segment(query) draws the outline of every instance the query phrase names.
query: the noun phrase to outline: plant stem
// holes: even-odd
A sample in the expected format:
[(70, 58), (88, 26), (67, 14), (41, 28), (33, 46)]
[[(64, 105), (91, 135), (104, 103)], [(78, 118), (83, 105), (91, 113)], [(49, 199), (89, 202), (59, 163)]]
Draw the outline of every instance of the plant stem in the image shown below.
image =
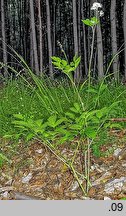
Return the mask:
[(72, 170), (75, 177), (82, 191), (83, 191), (84, 195), (88, 195), (87, 194), (83, 187), (81, 183), (75, 170), (72, 164), (71, 165), (71, 170)]
[[(71, 82), (77, 94), (79, 100), (81, 104), (83, 111), (85, 110), (83, 102), (79, 92), (76, 86), (76, 85), (72, 79), (70, 79)], [(70, 77), (69, 76), (69, 78), (70, 78)]]
[(75, 151), (74, 156), (73, 156), (71, 164), (73, 164), (78, 150), (80, 145), (80, 141), (76, 142), (78, 143), (77, 146), (77, 147)]
[(67, 56), (64, 50), (63, 49), (61, 50), (64, 55), (65, 58), (68, 63), (69, 63)]
[(95, 32), (96, 26), (95, 26), (93, 27), (92, 28), (92, 34), (93, 32), (92, 40), (91, 49), (91, 53), (89, 63), (88, 76), (88, 87), (90, 87), (91, 83), (91, 69), (93, 54), (94, 46)]
[(89, 190), (90, 180), (90, 139), (88, 139), (88, 143), (87, 156), (87, 194)]
[(85, 166), (85, 175), (87, 178), (87, 151), (85, 151), (85, 160), (84, 158)]

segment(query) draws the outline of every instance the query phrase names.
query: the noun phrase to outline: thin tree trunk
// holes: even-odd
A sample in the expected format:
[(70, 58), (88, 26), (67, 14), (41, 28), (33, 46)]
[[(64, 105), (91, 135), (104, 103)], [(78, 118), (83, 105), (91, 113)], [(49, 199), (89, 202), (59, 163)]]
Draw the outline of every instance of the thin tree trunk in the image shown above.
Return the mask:
[[(110, 11), (111, 25), (111, 38), (112, 48), (112, 52), (113, 58), (117, 53), (117, 39), (116, 24), (116, 0), (111, 0), (111, 7)], [(119, 64), (118, 60), (119, 61), (118, 57), (116, 57), (113, 61), (113, 71), (115, 79), (118, 80), (118, 68), (119, 70), (118, 66)]]
[(78, 52), (80, 56), (81, 52), (81, 47), (80, 40), (81, 36), (80, 27), (80, 20), (81, 22), (80, 13), (80, 1), (78, 1), (78, 18), (77, 16), (78, 24)]
[(98, 61), (98, 78), (99, 80), (103, 79), (104, 75), (103, 59), (103, 47), (102, 36), (101, 27), (100, 23), (98, 24), (96, 30), (97, 28), (97, 45), (98, 57), (97, 55)]
[[(4, 0), (1, 0), (1, 19), (2, 25), (1, 23), (2, 27), (2, 41), (3, 55), (3, 61), (5, 65), (7, 62), (7, 52), (6, 39), (5, 24), (5, 13), (4, 4)], [(4, 73), (4, 75), (7, 79), (8, 74), (7, 69), (5, 66)]]
[[(77, 9), (76, 4), (76, 0), (71, 1), (73, 2), (73, 26), (74, 40), (74, 49), (75, 55), (78, 55), (78, 50), (79, 52), (78, 47), (78, 40), (77, 25), (77, 12), (76, 14)], [(80, 79), (79, 74), (79, 70), (77, 67), (76, 73), (75, 71), (74, 78), (75, 82), (79, 82), (79, 77)]]
[(123, 24), (124, 38), (124, 49), (125, 47), (124, 52), (124, 78), (126, 81), (126, 0), (125, 0), (124, 4), (124, 8), (123, 19)]
[[(84, 50), (84, 64), (85, 74), (87, 77), (88, 73), (88, 69), (87, 56), (87, 51), (86, 38), (85, 26), (83, 23), (83, 36)], [(84, 10), (83, 12), (84, 7), (83, 0), (81, 2), (81, 10), (82, 18), (84, 21)]]
[(38, 9), (39, 23), (39, 45), (40, 59), (40, 75), (42, 75), (43, 65), (43, 47), (42, 43), (43, 45), (42, 34), (42, 23), (41, 8), (41, 0), (38, 0)]
[(30, 31), (30, 66), (32, 69), (33, 71), (34, 65), (34, 59), (33, 46), (33, 42), (32, 33)]
[(53, 9), (54, 7), (53, 12), (53, 18), (54, 16), (53, 21), (53, 55), (55, 55), (56, 41), (56, 0), (53, 0)]
[(37, 75), (39, 75), (39, 65), (38, 60), (37, 45), (37, 41), (36, 37), (35, 24), (34, 11), (34, 7), (33, 0), (30, 0), (30, 8), (31, 22), (32, 35), (33, 43), (33, 49), (34, 55), (35, 69)]
[(48, 45), (49, 59), (49, 69), (50, 77), (53, 78), (53, 70), (51, 58), (52, 54), (52, 47), (51, 32), (51, 26), (50, 17), (50, 13), (49, 0), (46, 0), (46, 6), (47, 20), (47, 31), (48, 41)]
[[(77, 16), (78, 24), (78, 54), (80, 57), (81, 53), (81, 31), (80, 27), (81, 17), (80, 18), (81, 12), (81, 4), (80, 0), (78, 2), (78, 18)], [(79, 69), (79, 78), (81, 81), (82, 77), (82, 62), (80, 62)]]

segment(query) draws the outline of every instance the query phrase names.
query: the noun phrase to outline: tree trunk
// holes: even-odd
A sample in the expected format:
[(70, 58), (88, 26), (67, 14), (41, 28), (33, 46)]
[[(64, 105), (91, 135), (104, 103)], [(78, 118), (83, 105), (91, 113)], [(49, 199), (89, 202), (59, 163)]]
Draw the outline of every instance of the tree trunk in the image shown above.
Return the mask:
[(34, 65), (34, 59), (33, 46), (33, 40), (31, 30), (30, 33), (30, 66), (33, 71)]
[(124, 8), (123, 19), (123, 24), (124, 38), (124, 49), (125, 47), (124, 52), (124, 78), (126, 81), (126, 0), (125, 0), (124, 4)]
[[(113, 58), (117, 53), (117, 40), (116, 25), (116, 0), (111, 0), (111, 7), (110, 11), (111, 27), (111, 38), (112, 48), (112, 52)], [(119, 67), (117, 66), (119, 66), (119, 62), (118, 62), (119, 60), (118, 55), (113, 61), (113, 71), (115, 79), (118, 80), (118, 71)]]
[(101, 27), (100, 23), (99, 23), (96, 28), (97, 32), (97, 48), (98, 54), (97, 58), (98, 62), (97, 61), (98, 65), (98, 78), (99, 80), (103, 79), (104, 75), (103, 60), (103, 47), (102, 36)]
[[(86, 77), (88, 74), (88, 69), (87, 56), (87, 51), (86, 38), (85, 26), (83, 23), (83, 36), (84, 50), (84, 67)], [(83, 12), (84, 7), (83, 0), (81, 2), (81, 10), (82, 18), (84, 21), (85, 16), (84, 18), (84, 10)]]
[(52, 54), (52, 47), (51, 32), (51, 26), (50, 17), (50, 13), (49, 0), (46, 0), (46, 6), (47, 20), (47, 30), (48, 42), (48, 46), (49, 60), (49, 69), (50, 77), (53, 78), (53, 70), (51, 58)]
[(39, 24), (39, 45), (40, 59), (40, 75), (42, 75), (43, 65), (43, 47), (42, 32), (42, 23), (41, 8), (41, 2), (42, 1), (38, 0), (38, 10)]
[[(81, 3), (82, 2), (78, 1), (78, 18), (77, 16), (78, 24), (78, 55), (81, 56), (81, 30), (80, 26), (81, 22), (80, 24), (81, 20), (81, 16), (80, 18), (81, 14)], [(82, 62), (80, 62), (80, 64), (78, 68), (79, 68), (79, 80), (83, 79), (82, 78)]]
[[(7, 52), (6, 39), (5, 24), (5, 15), (4, 4), (4, 0), (1, 0), (1, 19), (2, 25), (1, 23), (2, 29), (2, 41), (3, 55), (3, 60), (4, 64), (7, 64)], [(7, 79), (8, 75), (7, 69), (5, 66), (4, 73), (4, 75)]]
[[(76, 0), (71, 1), (73, 2), (73, 26), (74, 40), (74, 49), (75, 55), (78, 55), (78, 50), (79, 52), (78, 47), (78, 41), (77, 26), (77, 12), (76, 14), (77, 9), (76, 4)], [(74, 81), (78, 83), (79, 81), (79, 77), (80, 79), (79, 74), (79, 69), (77, 68), (74, 75)]]
[(53, 20), (53, 55), (55, 55), (56, 43), (56, 0), (53, 0), (53, 9), (54, 7), (53, 11), (54, 15), (52, 16), (54, 17)]
[(35, 67), (36, 74), (39, 75), (39, 65), (38, 60), (37, 45), (37, 41), (36, 36), (35, 25), (34, 10), (33, 0), (30, 0), (30, 13), (31, 17), (30, 15), (31, 19), (31, 28), (32, 32), (33, 46), (34, 57)]

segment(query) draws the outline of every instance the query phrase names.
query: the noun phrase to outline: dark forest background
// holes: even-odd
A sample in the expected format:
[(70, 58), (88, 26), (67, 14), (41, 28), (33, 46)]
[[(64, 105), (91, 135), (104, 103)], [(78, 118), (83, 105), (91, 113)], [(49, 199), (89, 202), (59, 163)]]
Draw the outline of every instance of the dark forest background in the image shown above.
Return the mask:
[[(46, 73), (53, 77), (54, 73), (57, 73), (56, 69), (52, 67), (51, 56), (57, 56), (64, 57), (60, 47), (57, 42), (59, 41), (62, 45), (70, 62), (75, 54), (81, 57), (81, 61), (78, 76), (82, 78), (86, 77), (88, 73), (88, 68), (90, 53), (92, 34), (91, 28), (82, 24), (82, 19), (85, 19), (94, 16), (93, 11), (90, 10), (94, 0), (1, 0), (0, 3), (0, 57), (0, 61), (15, 67), (19, 72), (21, 69), (20, 63), (16, 61), (11, 49), (8, 47), (10, 46), (19, 54), (20, 54), (36, 74), (40, 75), (45, 72)], [(125, 79), (126, 77), (126, 33), (126, 0), (99, 0), (103, 7), (104, 16), (100, 18), (100, 23), (96, 32), (94, 53), (93, 58), (92, 76), (95, 78), (100, 78), (104, 77), (106, 69), (113, 56), (117, 54), (118, 50), (124, 49), (114, 60), (110, 72), (114, 72), (114, 76), (116, 79), (119, 74), (121, 79)], [(6, 68), (1, 70), (2, 74), (6, 77), (8, 76), (8, 72)]]

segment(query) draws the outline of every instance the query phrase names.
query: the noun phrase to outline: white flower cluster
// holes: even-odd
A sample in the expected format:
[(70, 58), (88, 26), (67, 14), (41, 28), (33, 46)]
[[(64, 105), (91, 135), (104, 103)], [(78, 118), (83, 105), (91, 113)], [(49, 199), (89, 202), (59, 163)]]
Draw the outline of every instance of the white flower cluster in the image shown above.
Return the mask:
[(102, 8), (102, 4), (98, 3), (99, 2), (94, 2), (92, 8), (91, 6), (91, 10), (99, 10), (97, 9)]
[[(98, 11), (99, 11), (99, 15), (100, 17), (104, 16), (104, 12), (102, 10), (102, 4), (97, 2), (94, 2), (91, 8), (91, 10)], [(99, 10), (100, 8), (100, 12)]]
[(102, 17), (104, 16), (104, 12), (101, 10), (99, 14), (101, 18)]

